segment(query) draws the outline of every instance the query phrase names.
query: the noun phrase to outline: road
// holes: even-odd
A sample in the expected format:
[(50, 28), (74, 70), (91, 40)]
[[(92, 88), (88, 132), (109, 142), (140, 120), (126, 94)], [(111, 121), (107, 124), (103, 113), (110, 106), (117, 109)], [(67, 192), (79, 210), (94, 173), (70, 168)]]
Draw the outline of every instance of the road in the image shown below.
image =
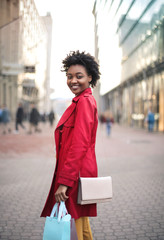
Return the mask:
[[(105, 126), (99, 126), (96, 145), (96, 152), (99, 172), (99, 176), (111, 175), (113, 182), (113, 198), (109, 203), (98, 204), (98, 217), (90, 219), (94, 240), (123, 240), (127, 239), (132, 240), (160, 240), (164, 239), (164, 134), (160, 133), (148, 133), (148, 131), (119, 126), (114, 123), (110, 137), (106, 136), (105, 130)], [(45, 219), (39, 217), (47, 196), (49, 189), (55, 165), (54, 135), (53, 128), (49, 128), (48, 123), (41, 126), (43, 132), (30, 135), (21, 130), (19, 135), (11, 134), (1, 135), (0, 146), (0, 212), (1, 216), (0, 221), (0, 239), (5, 240), (41, 240), (44, 226)]]

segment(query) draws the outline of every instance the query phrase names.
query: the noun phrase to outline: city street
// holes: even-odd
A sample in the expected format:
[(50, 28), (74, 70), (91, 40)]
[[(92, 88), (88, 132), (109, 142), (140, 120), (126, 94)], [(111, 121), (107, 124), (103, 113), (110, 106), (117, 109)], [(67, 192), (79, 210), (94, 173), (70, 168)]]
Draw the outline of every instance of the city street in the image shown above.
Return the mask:
[[(145, 130), (124, 127), (114, 124), (110, 136), (106, 136), (105, 126), (99, 126), (96, 147), (96, 152), (99, 171), (99, 176), (111, 175), (113, 182), (113, 198), (109, 203), (98, 204), (98, 217), (90, 219), (94, 240), (164, 240), (164, 133), (149, 133)], [(0, 217), (0, 240), (41, 240), (42, 237), (45, 219), (40, 217), (50, 186), (55, 164), (55, 159), (54, 136), (53, 129), (47, 123), (40, 126), (43, 132), (29, 135), (22, 129), (18, 135), (12, 134), (0, 135)]]

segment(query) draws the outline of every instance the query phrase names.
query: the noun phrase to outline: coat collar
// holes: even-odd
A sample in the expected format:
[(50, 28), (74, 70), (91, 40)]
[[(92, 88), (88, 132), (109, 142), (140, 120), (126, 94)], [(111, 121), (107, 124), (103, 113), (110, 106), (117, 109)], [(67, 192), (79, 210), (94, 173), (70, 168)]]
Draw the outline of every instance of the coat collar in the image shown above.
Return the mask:
[(66, 110), (60, 119), (57, 125), (56, 130), (63, 124), (64, 124), (64, 123), (70, 116), (74, 110), (76, 106), (76, 104), (81, 97), (84, 96), (90, 96), (88, 95), (92, 94), (91, 88), (88, 88), (86, 89), (81, 93), (72, 99), (72, 103)]

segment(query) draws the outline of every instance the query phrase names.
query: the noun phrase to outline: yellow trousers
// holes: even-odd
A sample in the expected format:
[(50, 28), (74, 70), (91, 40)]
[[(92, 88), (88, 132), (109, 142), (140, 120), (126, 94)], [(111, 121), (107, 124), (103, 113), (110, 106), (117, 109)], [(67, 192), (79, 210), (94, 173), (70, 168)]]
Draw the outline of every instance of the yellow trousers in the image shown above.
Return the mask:
[(93, 240), (91, 229), (89, 221), (89, 218), (87, 217), (82, 217), (80, 218), (75, 220), (76, 229), (78, 238), (78, 240)]

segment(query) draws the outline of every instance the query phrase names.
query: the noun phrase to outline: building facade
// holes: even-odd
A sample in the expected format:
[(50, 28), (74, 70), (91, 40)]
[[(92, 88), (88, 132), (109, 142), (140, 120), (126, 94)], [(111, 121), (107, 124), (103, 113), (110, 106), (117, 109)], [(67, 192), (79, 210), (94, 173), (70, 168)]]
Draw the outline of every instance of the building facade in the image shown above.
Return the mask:
[[(112, 1), (95, 1), (94, 9), (94, 13), (96, 20), (96, 26), (98, 30), (95, 37), (99, 39), (96, 48), (100, 49), (98, 56), (101, 66), (101, 62), (103, 65), (101, 71), (106, 73), (102, 79), (101, 83), (104, 89), (101, 94), (102, 102), (101, 108), (104, 111), (109, 108), (112, 112), (116, 121), (133, 126), (144, 128), (146, 127), (146, 121), (145, 121), (148, 111), (151, 110), (155, 113), (155, 130), (160, 131), (164, 131), (164, 6), (163, 1), (159, 0), (135, 1), (136, 0)], [(111, 80), (113, 84), (108, 84)]]
[[(0, 71), (0, 104), (7, 104), (12, 116), (14, 116), (17, 108), (18, 102), (22, 102), (26, 111), (28, 112), (30, 103), (34, 101), (40, 111), (46, 111), (48, 103), (47, 95), (49, 80), (49, 70), (46, 66), (51, 63), (48, 61), (51, 44), (47, 45), (51, 35), (50, 31), (47, 31), (48, 26), (42, 17), (40, 17), (35, 5), (34, 0), (1, 0), (0, 3)], [(52, 20), (49, 14), (50, 21), (48, 23), (52, 28)], [(46, 47), (49, 46), (49, 49)]]
[(22, 70), (22, 66), (19, 65), (18, 62), (19, 57), (18, 50), (19, 34), (18, 36), (19, 22), (19, 5), (18, 1), (0, 1), (0, 105), (5, 104), (7, 104), (8, 108), (10, 109), (11, 113), (14, 113), (17, 103), (17, 87), (18, 73), (23, 71)]
[(52, 40), (52, 19), (50, 13), (47, 13), (47, 15), (42, 17), (44, 23), (46, 28), (47, 38), (47, 47), (46, 45), (47, 53), (46, 71), (46, 74), (45, 86), (46, 92), (45, 97), (44, 112), (45, 112), (49, 113), (51, 109), (50, 94), (52, 93), (52, 89), (50, 89), (50, 82), (51, 58)]

